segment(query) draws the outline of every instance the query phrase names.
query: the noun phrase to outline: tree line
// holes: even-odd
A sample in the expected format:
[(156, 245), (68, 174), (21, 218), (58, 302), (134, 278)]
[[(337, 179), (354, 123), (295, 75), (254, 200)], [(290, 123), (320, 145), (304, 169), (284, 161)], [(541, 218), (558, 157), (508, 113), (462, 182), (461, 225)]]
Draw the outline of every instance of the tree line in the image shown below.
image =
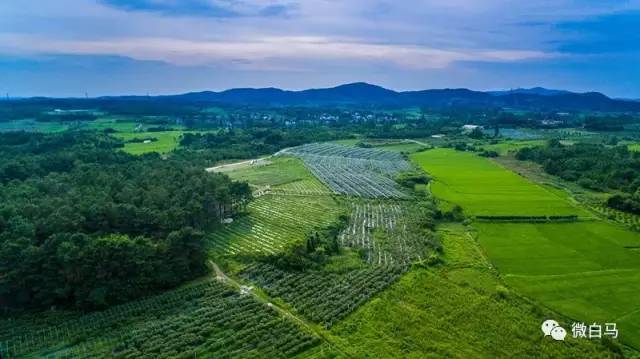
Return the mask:
[(610, 191), (615, 193), (607, 201), (607, 205), (613, 208), (634, 213), (640, 214), (640, 154), (628, 150), (627, 146), (607, 146), (599, 144), (578, 143), (570, 146), (561, 144), (558, 140), (549, 140), (547, 145), (520, 149), (516, 155), (516, 159), (533, 161), (542, 165), (545, 172), (558, 176), (566, 180), (576, 182), (586, 188), (598, 191)]

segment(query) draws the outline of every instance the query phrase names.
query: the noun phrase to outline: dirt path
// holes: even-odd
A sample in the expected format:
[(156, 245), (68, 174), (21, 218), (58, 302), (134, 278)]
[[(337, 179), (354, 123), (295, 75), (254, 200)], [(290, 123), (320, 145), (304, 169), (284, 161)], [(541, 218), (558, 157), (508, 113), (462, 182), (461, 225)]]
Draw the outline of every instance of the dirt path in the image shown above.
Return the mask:
[(412, 139), (406, 139), (403, 141), (407, 142), (411, 142), (422, 146), (428, 147), (431, 147), (431, 145), (423, 142)]
[(268, 164), (268, 160), (273, 156), (267, 156), (261, 158), (253, 159), (232, 163), (225, 164), (212, 167), (206, 169), (207, 172), (222, 172), (235, 170), (255, 165)]
[[(278, 312), (282, 315), (289, 318), (324, 340), (332, 348), (342, 355), (347, 358), (354, 358), (345, 352), (332, 342), (328, 335), (321, 330), (317, 328), (312, 324), (290, 312), (290, 311), (279, 306), (270, 301), (266, 295), (263, 297), (252, 290), (247, 291), (258, 301), (265, 304)], [(209, 263), (215, 274), (217, 279), (222, 281), (238, 289), (240, 289), (245, 286), (226, 275), (215, 262), (209, 260)]]

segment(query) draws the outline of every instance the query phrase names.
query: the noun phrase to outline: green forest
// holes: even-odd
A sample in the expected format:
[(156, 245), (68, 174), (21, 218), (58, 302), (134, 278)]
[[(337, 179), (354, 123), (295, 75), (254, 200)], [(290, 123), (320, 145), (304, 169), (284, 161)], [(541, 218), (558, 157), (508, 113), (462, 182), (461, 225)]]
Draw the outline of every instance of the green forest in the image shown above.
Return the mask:
[(163, 159), (157, 154), (136, 157), (117, 150), (123, 145), (108, 136), (92, 133), (71, 132), (58, 135), (27, 133), (0, 134), (0, 237), (0, 303), (21, 308), (29, 307), (72, 306), (83, 308), (99, 308), (129, 300), (159, 289), (171, 287), (204, 273), (206, 256), (203, 232), (219, 225), (219, 220), (240, 210), (251, 194), (247, 184), (233, 181), (223, 175), (209, 173), (184, 161)]

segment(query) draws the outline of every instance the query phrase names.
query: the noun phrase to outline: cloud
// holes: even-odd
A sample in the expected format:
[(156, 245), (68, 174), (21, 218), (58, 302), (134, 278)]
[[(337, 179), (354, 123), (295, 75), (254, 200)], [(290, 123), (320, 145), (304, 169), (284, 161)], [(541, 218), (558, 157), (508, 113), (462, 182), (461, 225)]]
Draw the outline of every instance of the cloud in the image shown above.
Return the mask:
[(489, 62), (504, 62), (557, 57), (562, 54), (525, 50), (467, 49), (442, 49), (419, 46), (363, 43), (353, 39), (338, 39), (319, 37), (301, 37), (289, 36), (256, 38), (242, 41), (196, 41), (167, 38), (134, 38), (86, 41), (56, 40), (20, 35), (0, 36), (0, 40), (4, 45), (4, 50), (21, 53), (96, 55), (120, 55), (139, 60), (162, 61), (178, 65), (232, 64), (271, 68), (278, 63), (282, 64), (292, 60), (302, 60), (355, 61), (393, 64), (399, 67), (415, 69), (444, 68), (455, 62), (464, 61)]
[[(575, 75), (569, 76), (569, 67), (553, 65), (567, 62), (579, 68), (582, 60), (594, 68), (588, 75), (596, 79), (596, 68), (603, 73), (620, 71), (615, 59), (637, 53), (638, 43), (635, 28), (640, 19), (640, 0), (533, 0), (529, 1), (493, 0), (199, 0), (59, 0), (52, 2), (37, 0), (0, 1), (0, 55), (19, 57), (50, 55), (61, 56), (56, 64), (71, 60), (61, 55), (74, 55), (83, 58), (86, 63), (104, 56), (118, 56), (131, 59), (130, 67), (151, 68), (145, 61), (159, 61), (178, 73), (186, 71), (195, 78), (195, 70), (225, 71), (225, 81), (244, 73), (242, 85), (256, 84), (306, 87), (353, 81), (379, 81), (389, 86), (419, 88), (430, 85), (472, 86), (489, 81), (486, 86), (494, 88), (510, 79), (527, 81), (518, 86), (556, 84), (566, 79), (567, 85), (590, 83)], [(538, 66), (535, 73), (525, 75), (526, 67)], [(12, 66), (4, 66), (3, 73), (13, 71)], [(555, 71), (543, 71), (544, 66)], [(628, 68), (626, 73), (638, 73)]]
[(286, 16), (293, 7), (286, 4), (268, 4), (264, 5), (259, 3), (236, 0), (100, 0), (103, 4), (129, 11), (139, 11), (156, 12), (164, 15), (173, 16), (189, 16), (206, 17), (231, 18), (249, 16)]

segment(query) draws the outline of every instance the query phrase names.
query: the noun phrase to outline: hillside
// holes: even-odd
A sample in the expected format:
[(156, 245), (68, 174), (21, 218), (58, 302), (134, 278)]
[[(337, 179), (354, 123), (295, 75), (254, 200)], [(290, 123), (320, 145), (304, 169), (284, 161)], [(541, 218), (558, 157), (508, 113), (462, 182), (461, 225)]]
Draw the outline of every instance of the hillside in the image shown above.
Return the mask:
[(558, 90), (548, 90), (540, 88), (515, 90), (506, 92), (484, 92), (465, 89), (433, 89), (417, 91), (394, 91), (378, 86), (365, 83), (353, 83), (330, 88), (291, 91), (274, 88), (236, 88), (219, 92), (207, 91), (161, 96), (111, 96), (85, 99), (75, 98), (31, 98), (7, 101), (0, 104), (10, 106), (14, 103), (24, 104), (45, 105), (55, 108), (97, 108), (108, 111), (126, 106), (150, 106), (164, 108), (175, 106), (198, 106), (215, 105), (279, 107), (295, 106), (300, 107), (338, 106), (388, 108), (424, 107), (431, 108), (485, 108), (489, 109), (502, 108), (542, 111), (589, 111), (612, 112), (640, 112), (640, 103), (636, 101), (613, 99), (597, 92), (583, 93), (576, 93)]

